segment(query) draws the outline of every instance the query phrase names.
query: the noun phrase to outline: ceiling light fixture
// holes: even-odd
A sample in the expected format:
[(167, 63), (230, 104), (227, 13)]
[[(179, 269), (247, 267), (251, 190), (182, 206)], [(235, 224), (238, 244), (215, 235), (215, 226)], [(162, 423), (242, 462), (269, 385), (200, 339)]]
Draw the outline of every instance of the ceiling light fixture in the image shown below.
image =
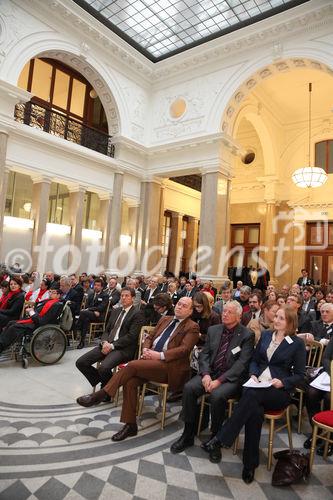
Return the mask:
[(297, 169), (292, 175), (292, 179), (297, 187), (305, 188), (309, 188), (320, 187), (326, 182), (328, 177), (326, 172), (320, 167), (311, 166), (311, 103), (312, 83), (309, 83), (309, 120), (308, 129), (309, 133), (308, 144), (308, 166)]

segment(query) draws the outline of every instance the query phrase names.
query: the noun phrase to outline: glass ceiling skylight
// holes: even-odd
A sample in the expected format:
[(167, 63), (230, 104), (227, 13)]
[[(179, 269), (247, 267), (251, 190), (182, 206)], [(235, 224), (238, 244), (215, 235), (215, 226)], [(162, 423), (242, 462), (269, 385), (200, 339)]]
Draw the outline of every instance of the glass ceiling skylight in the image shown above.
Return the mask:
[(229, 32), (305, 2), (306, 0), (181, 0), (73, 0), (78, 4), (135, 47), (152, 60), (157, 61), (180, 51)]

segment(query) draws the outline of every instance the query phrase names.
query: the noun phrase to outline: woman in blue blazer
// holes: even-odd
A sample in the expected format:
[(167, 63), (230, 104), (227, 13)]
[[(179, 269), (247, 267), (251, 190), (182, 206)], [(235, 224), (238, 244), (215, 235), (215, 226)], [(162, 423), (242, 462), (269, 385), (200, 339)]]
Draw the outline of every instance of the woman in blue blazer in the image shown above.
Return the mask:
[(284, 306), (277, 311), (273, 324), (275, 329), (263, 331), (255, 351), (249, 368), (250, 376), (256, 383), (265, 382), (270, 382), (271, 386), (267, 388), (248, 388), (244, 389), (242, 396), (232, 415), (223, 425), (217, 434), (206, 446), (206, 450), (209, 451), (211, 460), (216, 462), (221, 459), (221, 447), (230, 447), (245, 424), (245, 438), (243, 454), (243, 469), (242, 478), (248, 484), (253, 481), (255, 468), (259, 466), (259, 444), (264, 416), (264, 412), (268, 410), (279, 410), (288, 406), (291, 402), (291, 396), (296, 386), (302, 382), (305, 374), (306, 352), (304, 342), (296, 336), (297, 322), (297, 313), (288, 306)]

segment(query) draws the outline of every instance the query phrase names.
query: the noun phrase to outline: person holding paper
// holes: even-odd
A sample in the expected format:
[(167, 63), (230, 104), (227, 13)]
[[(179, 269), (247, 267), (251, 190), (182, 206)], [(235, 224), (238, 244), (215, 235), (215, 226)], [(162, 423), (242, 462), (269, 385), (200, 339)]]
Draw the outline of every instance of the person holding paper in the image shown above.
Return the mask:
[(272, 386), (264, 388), (244, 388), (243, 394), (231, 417), (225, 422), (216, 435), (206, 446), (212, 455), (221, 455), (221, 447), (231, 447), (242, 428), (245, 424), (245, 440), (243, 454), (243, 467), (242, 478), (247, 485), (253, 481), (255, 470), (259, 464), (259, 445), (265, 410), (280, 410), (288, 406), (291, 402), (291, 395), (295, 389), (303, 380), (305, 375), (306, 353), (304, 342), (296, 336), (297, 322), (297, 312), (288, 306), (284, 306), (277, 311), (274, 321), (274, 329), (264, 331), (256, 347), (250, 366), (249, 373), (254, 382), (260, 387), (260, 383), (269, 382)]
[[(330, 410), (330, 387), (328, 387), (326, 391), (324, 386), (320, 389), (310, 385), (306, 392), (305, 402), (309, 419), (310, 425), (313, 426), (312, 417), (317, 413), (321, 411), (321, 403), (323, 400), (324, 406), (324, 410)], [(333, 358), (333, 336), (332, 336), (324, 352), (322, 363), (324, 370), (329, 377), (330, 375), (330, 365)], [(317, 454), (323, 457), (324, 445), (321, 444), (318, 438), (319, 445), (317, 448)], [(312, 439), (310, 436), (303, 444), (304, 448), (311, 449)], [(329, 444), (328, 452), (328, 456), (333, 455), (333, 448), (332, 444)]]

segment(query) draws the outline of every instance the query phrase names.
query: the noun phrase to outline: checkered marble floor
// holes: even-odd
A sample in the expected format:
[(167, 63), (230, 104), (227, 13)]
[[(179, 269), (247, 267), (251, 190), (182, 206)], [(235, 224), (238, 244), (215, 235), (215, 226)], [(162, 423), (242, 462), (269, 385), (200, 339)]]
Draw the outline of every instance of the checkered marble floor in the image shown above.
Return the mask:
[[(211, 464), (206, 454), (199, 446), (200, 442), (197, 438), (195, 445), (179, 455), (174, 455), (169, 452), (170, 445), (181, 434), (182, 424), (179, 420), (180, 405), (176, 402), (168, 406), (167, 421), (164, 431), (160, 429), (160, 413), (157, 398), (147, 397), (138, 435), (119, 443), (113, 443), (109, 437), (123, 425), (119, 423), (120, 406), (105, 404), (92, 408), (81, 408), (73, 402), (78, 395), (90, 392), (89, 386), (75, 367), (75, 361), (82, 351), (68, 351), (60, 364), (46, 367), (32, 363), (26, 371), (9, 359), (1, 361), (0, 415), (0, 500), (41, 500), (154, 499), (194, 499), (207, 500), (217, 498), (242, 499), (301, 499), (333, 499), (333, 488), (332, 459), (325, 463), (321, 457), (316, 457), (313, 473), (307, 483), (300, 483), (287, 488), (272, 488), (271, 483), (271, 472), (267, 472), (267, 428), (264, 427), (261, 442), (261, 465), (256, 472), (256, 480), (250, 485), (245, 485), (241, 479), (242, 464), (241, 459), (243, 435), (240, 440), (238, 453), (234, 456), (231, 450), (224, 450), (221, 464)], [(274, 450), (287, 449), (287, 434), (282, 432), (275, 437)], [(306, 436), (293, 433), (294, 447), (300, 449)]]

